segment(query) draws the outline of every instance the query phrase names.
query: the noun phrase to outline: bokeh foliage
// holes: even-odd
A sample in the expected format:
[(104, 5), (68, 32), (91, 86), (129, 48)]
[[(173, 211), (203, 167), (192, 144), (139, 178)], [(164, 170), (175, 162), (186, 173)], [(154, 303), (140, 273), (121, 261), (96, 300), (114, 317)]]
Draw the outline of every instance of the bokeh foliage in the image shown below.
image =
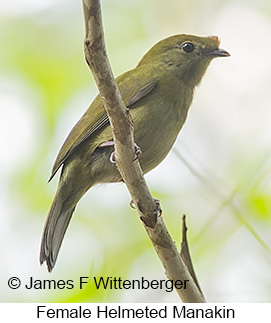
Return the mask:
[[(217, 34), (222, 37), (222, 46), (233, 54), (229, 61), (220, 61), (212, 65), (198, 90), (188, 120), (172, 153), (161, 166), (146, 176), (154, 196), (161, 200), (166, 223), (176, 243), (180, 246), (181, 216), (185, 212), (188, 217), (190, 247), (198, 276), (208, 301), (249, 302), (270, 301), (270, 214), (271, 210), (270, 187), (271, 172), (270, 133), (270, 39), (270, 3), (266, 1), (167, 1), (108, 1), (102, 1), (107, 46), (113, 69), (117, 75), (134, 66), (143, 54), (158, 40), (174, 33)], [(162, 291), (144, 291), (98, 290), (91, 284), (81, 291), (76, 283), (80, 276), (115, 277), (137, 279), (143, 276), (150, 279), (164, 279), (163, 270), (134, 211), (129, 208), (129, 197), (124, 185), (108, 185), (92, 189), (81, 201), (67, 234), (54, 272), (49, 275), (38, 263), (39, 242), (43, 223), (58, 181), (47, 184), (51, 166), (59, 148), (66, 135), (88, 106), (97, 93), (92, 77), (84, 61), (83, 48), (84, 29), (81, 3), (70, 1), (44, 4), (27, 0), (10, 4), (1, 4), (0, 37), (1, 43), (0, 66), (0, 113), (2, 124), (0, 133), (3, 143), (1, 155), (1, 211), (3, 224), (0, 230), (2, 254), (1, 277), (1, 301), (6, 302), (50, 301), (55, 302), (178, 301), (175, 294)], [(74, 279), (76, 289), (28, 291), (22, 288), (15, 291), (7, 290), (6, 281), (10, 276), (19, 276), (26, 284), (30, 276), (36, 279)], [(265, 39), (264, 54), (255, 38)], [(254, 29), (247, 24), (254, 21)]]

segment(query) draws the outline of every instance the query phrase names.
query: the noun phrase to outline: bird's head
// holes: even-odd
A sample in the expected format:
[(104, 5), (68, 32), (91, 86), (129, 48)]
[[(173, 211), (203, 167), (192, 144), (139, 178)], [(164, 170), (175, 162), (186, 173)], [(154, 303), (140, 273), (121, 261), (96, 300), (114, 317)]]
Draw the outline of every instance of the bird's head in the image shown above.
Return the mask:
[(183, 34), (179, 35), (176, 35), (162, 40), (156, 44), (147, 52), (137, 66), (140, 66), (146, 64), (153, 64), (172, 71), (182, 80), (194, 86), (198, 84), (204, 74), (206, 69), (213, 58), (218, 57), (226, 57), (231, 55), (226, 51), (219, 48), (220, 42), (219, 38), (217, 36), (201, 37), (190, 35)]

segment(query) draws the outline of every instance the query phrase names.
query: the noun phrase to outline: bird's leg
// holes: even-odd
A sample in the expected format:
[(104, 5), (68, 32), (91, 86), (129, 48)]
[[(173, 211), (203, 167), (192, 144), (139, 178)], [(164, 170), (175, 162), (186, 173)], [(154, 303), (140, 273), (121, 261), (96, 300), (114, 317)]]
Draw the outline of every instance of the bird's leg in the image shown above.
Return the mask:
[[(140, 157), (142, 153), (142, 152), (139, 146), (136, 143), (134, 144), (135, 148), (135, 157), (134, 161)], [(103, 147), (114, 146), (115, 144), (113, 140), (109, 141), (107, 141), (100, 144), (99, 147)], [(109, 159), (111, 163), (116, 163), (116, 158), (115, 149), (111, 154)]]
[[(113, 140), (109, 140), (111, 141), (107, 141), (100, 144), (99, 147), (105, 147), (114, 146), (115, 144)], [(111, 163), (116, 163), (115, 153), (115, 149), (111, 154), (109, 159)]]

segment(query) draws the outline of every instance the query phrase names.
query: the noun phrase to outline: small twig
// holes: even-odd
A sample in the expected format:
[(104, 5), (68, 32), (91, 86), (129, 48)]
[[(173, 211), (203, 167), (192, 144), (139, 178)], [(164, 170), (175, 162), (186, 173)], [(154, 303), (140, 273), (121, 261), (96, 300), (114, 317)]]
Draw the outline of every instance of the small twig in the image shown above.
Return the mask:
[(83, 0), (83, 4), (86, 36), (85, 39), (85, 54), (86, 60), (93, 74), (101, 95), (104, 105), (109, 117), (112, 129), (115, 146), (117, 166), (126, 185), (146, 230), (165, 269), (168, 279), (175, 281), (178, 280), (190, 280), (186, 289), (176, 289), (183, 302), (205, 302), (204, 298), (199, 291), (190, 274), (183, 262), (175, 244), (169, 234), (161, 216), (157, 216), (160, 209), (158, 205), (151, 195), (144, 178), (139, 162), (134, 157), (135, 152), (134, 148), (133, 129), (131, 117), (124, 104), (110, 67), (106, 53), (103, 34), (100, 4), (100, 0)]
[(200, 292), (202, 293), (202, 292), (197, 279), (195, 273), (192, 262), (190, 254), (189, 249), (187, 238), (187, 229), (188, 231), (186, 224), (186, 217), (187, 216), (183, 215), (182, 220), (183, 220), (182, 231), (182, 237), (181, 250), (180, 254), (184, 262), (192, 277)]

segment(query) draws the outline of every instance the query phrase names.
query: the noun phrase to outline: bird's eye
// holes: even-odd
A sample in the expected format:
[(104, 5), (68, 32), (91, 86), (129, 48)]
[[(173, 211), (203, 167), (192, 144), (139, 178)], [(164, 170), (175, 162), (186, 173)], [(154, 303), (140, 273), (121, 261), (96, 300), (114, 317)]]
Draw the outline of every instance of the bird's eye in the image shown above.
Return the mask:
[(184, 42), (186, 43), (182, 44), (181, 48), (187, 53), (190, 53), (194, 51), (195, 47), (191, 42)]

